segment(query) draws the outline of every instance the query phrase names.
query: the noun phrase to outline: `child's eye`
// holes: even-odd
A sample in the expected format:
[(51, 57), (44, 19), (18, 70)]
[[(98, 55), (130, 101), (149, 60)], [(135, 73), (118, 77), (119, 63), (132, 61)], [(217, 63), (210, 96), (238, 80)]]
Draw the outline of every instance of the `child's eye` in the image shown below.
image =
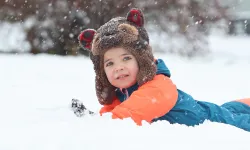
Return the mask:
[(113, 62), (108, 62), (107, 64), (106, 62), (106, 67), (113, 65)]
[(125, 61), (132, 59), (130, 56), (127, 56), (122, 59)]

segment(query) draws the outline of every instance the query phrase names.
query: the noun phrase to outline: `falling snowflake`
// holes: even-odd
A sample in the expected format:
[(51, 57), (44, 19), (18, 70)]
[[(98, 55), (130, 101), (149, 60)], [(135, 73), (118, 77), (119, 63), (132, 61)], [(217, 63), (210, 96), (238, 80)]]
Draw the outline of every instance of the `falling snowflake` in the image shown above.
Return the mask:
[(104, 88), (104, 89), (101, 94), (101, 96), (104, 100), (105, 99), (108, 97), (108, 88)]
[(153, 104), (157, 102), (157, 100), (158, 99), (154, 98), (151, 100)]

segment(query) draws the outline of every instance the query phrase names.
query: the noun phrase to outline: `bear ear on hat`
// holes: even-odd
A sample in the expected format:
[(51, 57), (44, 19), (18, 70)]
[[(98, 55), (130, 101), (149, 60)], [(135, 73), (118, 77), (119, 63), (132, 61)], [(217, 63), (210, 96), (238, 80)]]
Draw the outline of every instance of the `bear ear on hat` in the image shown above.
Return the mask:
[(85, 50), (91, 51), (91, 44), (93, 40), (94, 36), (96, 32), (96, 30), (92, 29), (87, 29), (83, 30), (79, 35), (78, 38), (80, 46)]
[(128, 12), (127, 17), (127, 21), (133, 22), (134, 23), (138, 26), (140, 27), (144, 26), (144, 16), (141, 10), (137, 8), (133, 8)]

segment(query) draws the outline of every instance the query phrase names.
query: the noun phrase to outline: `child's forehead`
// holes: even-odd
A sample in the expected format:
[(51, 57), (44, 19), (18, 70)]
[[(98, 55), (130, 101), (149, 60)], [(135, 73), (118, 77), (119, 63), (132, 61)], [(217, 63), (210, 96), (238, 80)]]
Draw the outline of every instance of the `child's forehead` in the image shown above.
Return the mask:
[(131, 53), (127, 50), (125, 48), (119, 47), (115, 47), (117, 48), (112, 48), (106, 51), (104, 55), (104, 58), (111, 57), (118, 57), (122, 55), (128, 54), (131, 55)]

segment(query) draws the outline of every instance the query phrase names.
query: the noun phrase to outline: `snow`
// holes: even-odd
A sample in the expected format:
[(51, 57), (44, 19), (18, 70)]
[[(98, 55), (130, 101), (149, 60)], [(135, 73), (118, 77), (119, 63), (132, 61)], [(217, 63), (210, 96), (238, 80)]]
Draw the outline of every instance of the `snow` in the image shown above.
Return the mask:
[(235, 61), (239, 59), (243, 60), (242, 59), (250, 61), (250, 42), (249, 44), (250, 37), (248, 36), (249, 37), (244, 36), (232, 37), (222, 36), (224, 37), (218, 36), (211, 36), (209, 40), (210, 44), (211, 44), (210, 47), (212, 51), (213, 49), (213, 54), (216, 54), (217, 57), (231, 58), (232, 59)]
[(31, 47), (30, 43), (26, 40), (26, 36), (27, 36), (24, 30), (24, 28), (26, 24), (19, 23), (15, 23), (1, 22), (0, 20), (0, 42), (1, 40), (0, 48), (0, 52), (29, 52), (31, 48)]
[[(142, 127), (137, 126), (130, 119), (120, 120), (112, 120), (109, 113), (103, 116), (86, 116), (83, 118), (77, 118), (69, 108), (70, 103), (72, 98), (80, 99), (88, 108), (94, 111), (98, 111), (100, 107), (95, 95), (94, 76), (93, 66), (90, 60), (84, 56), (68, 57), (40, 54), (42, 55), (17, 54), (13, 55), (2, 54), (0, 57), (0, 116), (1, 120), (0, 127), (0, 150), (94, 150), (99, 149), (120, 150), (137, 149), (150, 150), (154, 149), (161, 150), (171, 149), (178, 150), (201, 150), (222, 149), (231, 150), (240, 149), (245, 150), (249, 149), (249, 145), (250, 133), (229, 125), (214, 123), (207, 121), (202, 125), (191, 127), (176, 124), (172, 125), (165, 121), (155, 123), (150, 125), (144, 122)], [(249, 37), (223, 37), (215, 36), (210, 38), (211, 46), (213, 53), (209, 56), (205, 58), (197, 58), (193, 60), (189, 60), (172, 55), (154, 54), (159, 58), (164, 60), (171, 71), (172, 75), (172, 79), (179, 89), (183, 90), (191, 94), (194, 98), (221, 104), (228, 101), (241, 98), (250, 97), (249, 88), (250, 90), (250, 73), (248, 69), (250, 65)]]

